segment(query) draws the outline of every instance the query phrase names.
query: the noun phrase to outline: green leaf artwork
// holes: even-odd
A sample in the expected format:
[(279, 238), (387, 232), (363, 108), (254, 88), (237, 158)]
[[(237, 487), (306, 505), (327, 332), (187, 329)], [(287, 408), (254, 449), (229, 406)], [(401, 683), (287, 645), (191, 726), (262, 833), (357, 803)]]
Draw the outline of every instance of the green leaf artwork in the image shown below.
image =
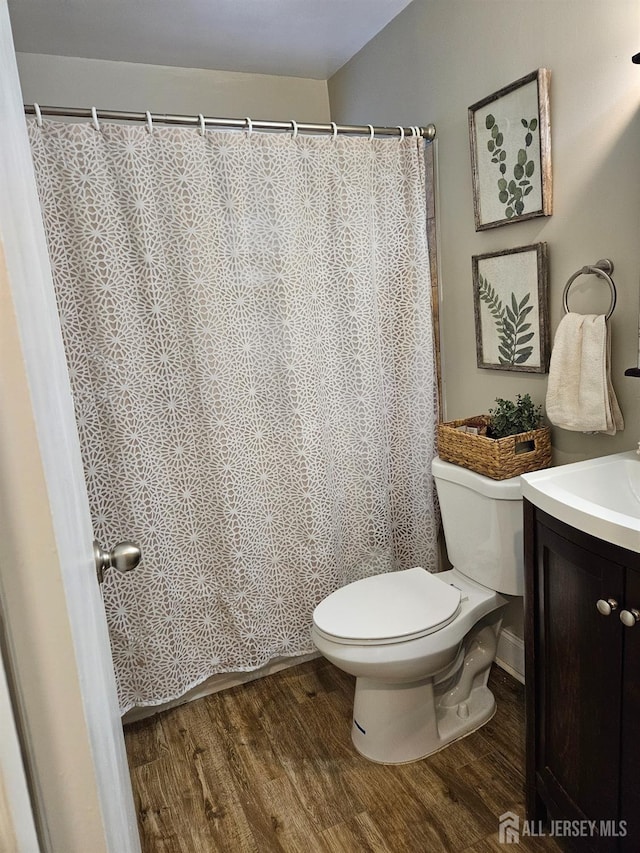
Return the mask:
[(479, 283), (478, 292), (480, 300), (486, 304), (495, 324), (498, 341), (499, 362), (503, 365), (518, 365), (526, 363), (533, 353), (533, 346), (527, 344), (534, 338), (534, 332), (530, 330), (532, 325), (525, 320), (534, 307), (529, 305), (531, 294), (527, 292), (519, 302), (513, 292), (508, 304), (503, 304), (495, 289), (485, 277), (479, 275), (478, 279)]
[[(495, 117), (491, 114), (487, 114), (485, 121), (486, 128), (490, 133), (490, 137), (487, 143), (488, 150), (491, 155), (491, 162), (497, 165), (500, 176), (497, 182), (498, 196), (500, 203), (505, 205), (505, 218), (510, 219), (522, 215), (525, 208), (525, 199), (534, 189), (531, 179), (535, 171), (535, 161), (529, 158), (528, 148), (533, 144), (533, 134), (538, 126), (538, 121), (535, 117), (529, 120), (521, 118), (521, 123), (525, 132), (524, 141), (524, 147), (517, 150), (516, 161), (513, 165), (507, 163), (507, 152), (504, 147), (504, 135), (500, 130)], [(509, 172), (512, 178), (506, 177)]]

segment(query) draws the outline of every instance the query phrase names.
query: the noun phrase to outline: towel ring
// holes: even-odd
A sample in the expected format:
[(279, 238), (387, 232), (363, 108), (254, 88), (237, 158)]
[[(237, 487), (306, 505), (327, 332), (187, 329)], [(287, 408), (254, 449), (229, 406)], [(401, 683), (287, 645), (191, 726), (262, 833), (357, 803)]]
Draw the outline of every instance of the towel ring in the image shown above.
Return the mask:
[(604, 320), (607, 320), (611, 317), (616, 306), (617, 296), (616, 288), (611, 276), (614, 267), (612, 261), (608, 259), (600, 259), (593, 265), (584, 266), (570, 277), (565, 286), (563, 293), (563, 304), (565, 313), (569, 313), (568, 296), (569, 291), (573, 283), (579, 276), (591, 274), (596, 275), (606, 281), (609, 286), (611, 294), (611, 303)]

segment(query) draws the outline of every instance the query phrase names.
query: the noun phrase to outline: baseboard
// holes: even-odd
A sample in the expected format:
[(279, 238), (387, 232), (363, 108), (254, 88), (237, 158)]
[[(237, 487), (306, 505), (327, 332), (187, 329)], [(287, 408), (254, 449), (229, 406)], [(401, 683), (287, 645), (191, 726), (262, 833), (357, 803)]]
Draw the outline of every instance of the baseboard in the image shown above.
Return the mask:
[(525, 680), (524, 675), (524, 640), (507, 629), (501, 631), (499, 635), (495, 663), (519, 681), (524, 684)]

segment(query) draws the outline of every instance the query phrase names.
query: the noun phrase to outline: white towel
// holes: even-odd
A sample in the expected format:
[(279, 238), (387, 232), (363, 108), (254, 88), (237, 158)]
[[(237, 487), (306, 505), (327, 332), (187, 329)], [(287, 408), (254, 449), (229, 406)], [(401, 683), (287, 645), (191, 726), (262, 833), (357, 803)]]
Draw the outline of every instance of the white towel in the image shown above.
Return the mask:
[(610, 340), (604, 315), (584, 315), (568, 312), (562, 319), (556, 331), (551, 357), (546, 400), (546, 415), (553, 424), (567, 430), (614, 435), (616, 431), (624, 429), (624, 422), (610, 379)]

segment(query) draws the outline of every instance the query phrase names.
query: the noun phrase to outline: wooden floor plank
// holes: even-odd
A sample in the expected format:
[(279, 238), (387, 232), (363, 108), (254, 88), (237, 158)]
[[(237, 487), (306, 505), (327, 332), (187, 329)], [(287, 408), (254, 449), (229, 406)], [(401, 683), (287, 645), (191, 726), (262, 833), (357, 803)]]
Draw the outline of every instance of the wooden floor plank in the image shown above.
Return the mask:
[(367, 813), (363, 812), (352, 817), (348, 820), (326, 830), (322, 834), (322, 839), (327, 845), (328, 850), (332, 853), (345, 853), (345, 851), (358, 851), (358, 853), (388, 853), (389, 849), (386, 839)]
[[(286, 851), (286, 853), (307, 853), (311, 850), (321, 853), (327, 853), (328, 849), (320, 836), (319, 827), (308, 814), (299, 798), (300, 792), (289, 778), (283, 777), (270, 781), (259, 787), (258, 797), (262, 807), (261, 831), (255, 836), (262, 839), (262, 851)], [(256, 827), (256, 810), (252, 809), (254, 820), (252, 825)], [(265, 827), (264, 816), (268, 816), (269, 829)]]
[(507, 760), (500, 752), (494, 751), (460, 767), (452, 765), (440, 764), (437, 768), (438, 773), (457, 801), (474, 805), (476, 812), (489, 816), (490, 826), (495, 827), (498, 817), (523, 795), (524, 785), (524, 777), (522, 771)]
[[(381, 786), (382, 792), (392, 788), (396, 795), (395, 813), (401, 816), (399, 820), (390, 821), (381, 807), (379, 794), (377, 809), (372, 803), (368, 804), (368, 811), (383, 830), (391, 851), (430, 850), (460, 850), (495, 830), (496, 820), (477, 794), (461, 780), (456, 779), (452, 782), (427, 760), (382, 769), (393, 771), (395, 778), (389, 777), (386, 784)], [(364, 773), (368, 775), (369, 771), (365, 768)]]
[(135, 768), (167, 756), (170, 752), (170, 748), (167, 744), (164, 731), (161, 725), (149, 725), (147, 719), (137, 723), (132, 723), (127, 728), (128, 735), (125, 741), (129, 768)]
[(486, 740), (491, 743), (492, 748), (500, 751), (519, 767), (524, 767), (525, 759), (525, 726), (524, 703), (524, 686), (498, 667), (493, 667), (491, 675), (491, 683), (494, 694), (499, 695), (500, 699), (499, 712), (483, 727), (481, 731)]
[(264, 689), (264, 685), (259, 685), (248, 691), (237, 688), (229, 691), (223, 702), (207, 702), (206, 707), (210, 723), (210, 733), (215, 731), (218, 742), (223, 745), (229, 766), (233, 768), (237, 787), (246, 793), (248, 783), (257, 778), (264, 779), (274, 779), (282, 775), (282, 767), (269, 739), (264, 723), (251, 700), (251, 696)]
[[(394, 853), (492, 853), (503, 848), (498, 841), (498, 817), (509, 809), (524, 818), (523, 782), (524, 699), (522, 686), (494, 667), (490, 681), (498, 703), (497, 715), (482, 729), (421, 761), (395, 766), (371, 763), (356, 752), (350, 738), (354, 680), (321, 658), (199, 700), (127, 726), (124, 730), (144, 853)], [(551, 838), (521, 839), (520, 849), (534, 853), (559, 850)]]
[[(143, 853), (158, 851), (169, 853), (189, 853), (189, 833), (184, 831), (183, 825), (185, 811), (191, 811), (190, 803), (185, 804), (181, 795), (175, 791), (177, 786), (179, 791), (183, 786), (184, 769), (176, 758), (149, 762), (131, 770), (131, 777)], [(171, 780), (181, 780), (177, 784)]]
[(228, 754), (234, 749), (231, 742), (216, 735), (206, 703), (195, 701), (184, 707), (181, 713), (167, 712), (158, 716), (157, 725), (162, 727), (165, 733), (165, 739), (175, 760), (182, 762), (184, 769), (184, 789), (202, 795), (204, 801), (206, 795), (204, 791), (210, 788), (215, 795), (209, 798), (212, 805), (204, 805), (208, 811), (215, 811), (218, 806), (227, 807), (239, 800), (232, 769), (233, 761)]

